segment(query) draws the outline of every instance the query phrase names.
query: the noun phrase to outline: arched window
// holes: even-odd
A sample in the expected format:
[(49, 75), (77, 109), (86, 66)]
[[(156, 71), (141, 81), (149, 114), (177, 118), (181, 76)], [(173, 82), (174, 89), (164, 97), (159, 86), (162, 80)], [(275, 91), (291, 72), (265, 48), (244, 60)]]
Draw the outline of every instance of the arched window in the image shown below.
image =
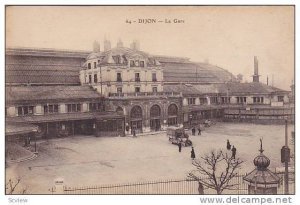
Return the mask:
[(134, 106), (131, 110), (130, 117), (133, 119), (141, 119), (142, 117), (142, 108), (139, 106)]
[(91, 69), (91, 63), (88, 63), (88, 69)]
[(177, 116), (178, 114), (178, 109), (176, 105), (175, 104), (171, 104), (168, 108), (168, 115), (171, 116)]
[(150, 110), (150, 116), (151, 118), (156, 117), (160, 117), (161, 111), (160, 107), (157, 105), (153, 105)]

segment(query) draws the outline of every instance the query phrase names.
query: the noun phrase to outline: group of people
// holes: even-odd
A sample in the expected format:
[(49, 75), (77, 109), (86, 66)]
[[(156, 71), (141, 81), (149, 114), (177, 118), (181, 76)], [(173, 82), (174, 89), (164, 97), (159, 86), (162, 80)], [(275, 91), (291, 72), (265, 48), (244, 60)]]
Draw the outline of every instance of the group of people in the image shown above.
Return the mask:
[(227, 140), (227, 146), (226, 146), (228, 151), (231, 150), (232, 154), (231, 158), (234, 159), (235, 159), (237, 150), (234, 146), (233, 144), (231, 148), (231, 145), (228, 139)]
[[(196, 129), (194, 126), (192, 129), (192, 134), (194, 137), (196, 133)], [(198, 135), (201, 135), (201, 130), (202, 132), (200, 125), (198, 128)]]

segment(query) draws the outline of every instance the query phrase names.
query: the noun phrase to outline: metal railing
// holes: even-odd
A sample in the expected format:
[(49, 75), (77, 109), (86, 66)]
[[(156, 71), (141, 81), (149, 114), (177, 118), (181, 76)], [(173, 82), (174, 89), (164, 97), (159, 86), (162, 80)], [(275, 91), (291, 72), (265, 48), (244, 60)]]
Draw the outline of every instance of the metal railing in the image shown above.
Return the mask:
[[(71, 187), (63, 187), (63, 194), (187, 194), (198, 194), (198, 182), (194, 180), (184, 179), (178, 180), (168, 180), (152, 181), (132, 183), (114, 184), (95, 186)], [(222, 194), (248, 194), (248, 186), (243, 179), (245, 175), (239, 175), (233, 178), (230, 183), (233, 184), (237, 184), (236, 188), (229, 190), (224, 190)], [(284, 194), (284, 188), (283, 183), (284, 177), (284, 173), (277, 173), (281, 179), (279, 184), (277, 194)], [(294, 173), (290, 173), (290, 181), (289, 186), (290, 190), (290, 194), (294, 194), (295, 189), (295, 184)], [(204, 194), (216, 194), (216, 191), (212, 189), (204, 188)], [(206, 179), (205, 177), (201, 179)]]
[(118, 98), (135, 97), (140, 97), (144, 96), (142, 97), (151, 96), (176, 96), (180, 97), (181, 95), (180, 93), (172, 92), (137, 92), (135, 93), (109, 93), (109, 97), (112, 98)]

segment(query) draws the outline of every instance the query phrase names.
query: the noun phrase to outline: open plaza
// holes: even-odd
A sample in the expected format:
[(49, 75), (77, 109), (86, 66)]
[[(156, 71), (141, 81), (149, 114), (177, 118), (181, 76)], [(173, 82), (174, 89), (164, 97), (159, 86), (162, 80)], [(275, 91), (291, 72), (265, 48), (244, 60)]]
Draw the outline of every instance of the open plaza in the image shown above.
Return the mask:
[[(54, 181), (58, 178), (62, 178), (66, 186), (74, 187), (79, 186), (91, 186), (109, 184), (116, 184), (138, 182), (142, 182), (154, 180), (179, 179), (185, 179), (189, 171), (194, 169), (190, 155), (191, 147), (183, 147), (181, 152), (178, 151), (178, 147), (170, 143), (165, 131), (158, 134), (142, 135), (135, 137), (108, 137), (78, 136), (63, 138), (37, 141), (38, 157), (32, 160), (16, 163), (8, 164), (6, 171), (6, 179), (20, 178), (22, 186), (26, 188), (28, 193), (43, 194), (51, 194), (50, 190), (54, 185)], [(280, 161), (280, 150), (284, 143), (284, 139), (285, 129), (284, 125), (266, 125), (230, 123), (218, 123), (203, 130), (201, 136), (191, 136), (191, 130), (187, 131), (192, 141), (196, 154), (196, 158), (203, 156), (213, 149), (221, 149), (226, 152), (226, 142), (227, 138), (237, 149), (237, 157), (244, 161), (239, 172), (242, 174), (248, 173), (254, 169), (253, 160), (259, 153), (260, 144), (258, 139), (263, 138), (263, 144), (264, 154), (271, 160), (270, 171), (283, 166)], [(290, 124), (288, 135), (295, 128)], [(227, 152), (231, 155), (231, 151)]]

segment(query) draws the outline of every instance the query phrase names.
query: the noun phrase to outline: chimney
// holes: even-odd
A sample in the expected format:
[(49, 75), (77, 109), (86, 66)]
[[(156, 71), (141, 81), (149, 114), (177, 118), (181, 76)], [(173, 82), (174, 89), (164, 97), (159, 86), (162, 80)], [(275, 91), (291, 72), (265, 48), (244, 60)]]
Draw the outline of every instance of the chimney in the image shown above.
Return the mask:
[(259, 82), (258, 67), (258, 63), (257, 56), (254, 56), (254, 69), (253, 82)]
[(117, 48), (124, 47), (123, 44), (122, 40), (120, 38), (117, 43)]
[(100, 43), (98, 41), (94, 41), (93, 46), (93, 52), (100, 52)]
[(104, 42), (104, 51), (107, 51), (111, 49), (111, 42), (109, 40), (105, 39)]
[(140, 44), (138, 40), (134, 40), (130, 45), (130, 48), (134, 50), (140, 50)]

